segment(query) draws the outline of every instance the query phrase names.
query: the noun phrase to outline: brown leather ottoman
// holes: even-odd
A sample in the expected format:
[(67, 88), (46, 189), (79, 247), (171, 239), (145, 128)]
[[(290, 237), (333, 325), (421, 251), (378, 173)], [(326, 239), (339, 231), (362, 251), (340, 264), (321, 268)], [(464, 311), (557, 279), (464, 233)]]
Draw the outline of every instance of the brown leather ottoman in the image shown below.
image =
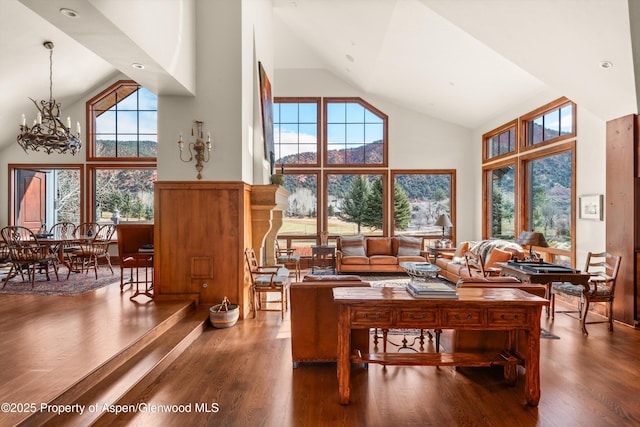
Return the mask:
[[(293, 283), (290, 288), (291, 332), (292, 358), (294, 369), (301, 362), (335, 362), (337, 358), (337, 307), (334, 303), (332, 289), (338, 287), (369, 287), (369, 282), (363, 282), (356, 276), (352, 276), (348, 279), (342, 281), (335, 276), (330, 280), (326, 279)], [(360, 349), (364, 352), (369, 352), (370, 333), (368, 329), (352, 331), (352, 349)]]

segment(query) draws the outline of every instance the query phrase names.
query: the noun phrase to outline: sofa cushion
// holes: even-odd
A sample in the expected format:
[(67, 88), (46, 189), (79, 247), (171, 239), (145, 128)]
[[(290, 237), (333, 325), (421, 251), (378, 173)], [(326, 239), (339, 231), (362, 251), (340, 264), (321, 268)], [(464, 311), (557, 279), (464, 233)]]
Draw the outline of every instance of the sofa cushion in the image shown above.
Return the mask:
[(393, 256), (391, 242), (391, 238), (372, 238), (370, 237), (366, 239), (366, 253), (369, 257), (377, 255), (384, 255)]
[(398, 264), (398, 260), (397, 257), (389, 255), (374, 255), (369, 257), (369, 264), (374, 265), (393, 265)]
[(344, 265), (368, 265), (369, 263), (369, 258), (365, 256), (343, 256), (341, 259), (341, 263)]
[(420, 253), (423, 248), (423, 243), (421, 238), (412, 237), (406, 236), (397, 236), (398, 245), (397, 256), (420, 256)]
[(419, 256), (398, 256), (397, 259), (398, 263), (405, 262), (426, 262), (426, 258), (418, 255)]
[(488, 259), (485, 263), (485, 268), (499, 268), (499, 266), (495, 263), (500, 262), (505, 262), (509, 261), (512, 257), (513, 253), (509, 251), (504, 251), (498, 248), (494, 248), (491, 252)]
[(364, 248), (364, 237), (360, 235), (356, 236), (340, 236), (340, 245), (343, 256), (351, 256), (364, 257), (366, 256)]

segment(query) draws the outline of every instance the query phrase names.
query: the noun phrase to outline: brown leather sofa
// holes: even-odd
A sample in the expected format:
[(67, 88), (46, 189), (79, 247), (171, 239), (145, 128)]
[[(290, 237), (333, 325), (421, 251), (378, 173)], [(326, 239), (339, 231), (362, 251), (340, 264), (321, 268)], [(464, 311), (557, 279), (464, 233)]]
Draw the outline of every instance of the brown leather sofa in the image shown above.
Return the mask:
[[(460, 279), (474, 277), (479, 278), (484, 276), (482, 270), (488, 271), (495, 270), (495, 262), (505, 262), (515, 257), (522, 260), (525, 256), (525, 253), (520, 246), (507, 241), (489, 240), (477, 242), (460, 242), (455, 251), (449, 252), (440, 252), (434, 263), (441, 269), (439, 275), (456, 284)], [(465, 260), (465, 253), (473, 248), (472, 247), (480, 248), (481, 252), (477, 254), (484, 267), (476, 265), (468, 266)]]
[(404, 272), (399, 262), (427, 262), (426, 258), (422, 250), (423, 244), (421, 238), (400, 237), (337, 236), (336, 241), (336, 269), (338, 273), (393, 272)]
[[(363, 282), (359, 276), (336, 275), (330, 276), (317, 276), (309, 275), (304, 277), (303, 282), (293, 283), (290, 288), (291, 332), (292, 358), (294, 369), (301, 362), (335, 362), (337, 358), (337, 320), (338, 310), (333, 300), (333, 288), (340, 287), (369, 286), (369, 282)], [(370, 334), (368, 329), (352, 330), (352, 349), (359, 349), (365, 352), (369, 351)]]

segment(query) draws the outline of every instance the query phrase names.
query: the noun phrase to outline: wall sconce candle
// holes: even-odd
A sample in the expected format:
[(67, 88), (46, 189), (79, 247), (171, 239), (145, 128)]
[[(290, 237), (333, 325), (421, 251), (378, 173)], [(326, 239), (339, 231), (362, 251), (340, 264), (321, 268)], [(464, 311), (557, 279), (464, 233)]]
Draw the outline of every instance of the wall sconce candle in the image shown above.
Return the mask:
[[(203, 121), (194, 121), (191, 131), (191, 135), (196, 137), (196, 141), (188, 143), (187, 147), (190, 155), (188, 159), (184, 159), (182, 155), (185, 143), (183, 139), (182, 132), (180, 132), (178, 143), (180, 159), (184, 162), (190, 162), (195, 158), (196, 162), (195, 166), (198, 172), (197, 177), (198, 180), (202, 179), (201, 172), (203, 168), (203, 163), (209, 162), (210, 158), (210, 153), (212, 145), (209, 131), (207, 134), (207, 138), (206, 142), (203, 142), (203, 133), (202, 129), (203, 125)], [(195, 150), (195, 156), (193, 153)]]

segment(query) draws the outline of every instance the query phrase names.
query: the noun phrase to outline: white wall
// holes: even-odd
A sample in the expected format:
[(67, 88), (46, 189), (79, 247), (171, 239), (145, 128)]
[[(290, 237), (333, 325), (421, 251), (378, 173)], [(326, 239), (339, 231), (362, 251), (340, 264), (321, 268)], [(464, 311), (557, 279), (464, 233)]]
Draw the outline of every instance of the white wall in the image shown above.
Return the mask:
[[(578, 105), (577, 110), (576, 179), (576, 195), (589, 194), (606, 194), (606, 121), (597, 118), (594, 114)], [(606, 221), (583, 220), (576, 217), (576, 267), (582, 268), (588, 251), (604, 251), (606, 247)], [(489, 122), (473, 131), (473, 139), (480, 146), (483, 134), (563, 96), (563, 94), (552, 91), (547, 91), (516, 106), (512, 106)], [(475, 191), (476, 198), (475, 203), (478, 214), (476, 221), (476, 227), (481, 227), (482, 192), (482, 183), (478, 172)], [(573, 201), (577, 206), (578, 200)]]
[(452, 219), (457, 228), (457, 240), (478, 239), (481, 229), (476, 225), (475, 217), (480, 214), (480, 209), (475, 203), (475, 184), (478, 180), (481, 168), (480, 164), (481, 158), (480, 144), (473, 143), (471, 130), (435, 119), (394, 104), (374, 95), (363, 93), (325, 70), (277, 69), (275, 75), (274, 96), (283, 97), (341, 97), (358, 96), (388, 115), (389, 139), (389, 168), (394, 169), (455, 169), (457, 182), (457, 217)]

